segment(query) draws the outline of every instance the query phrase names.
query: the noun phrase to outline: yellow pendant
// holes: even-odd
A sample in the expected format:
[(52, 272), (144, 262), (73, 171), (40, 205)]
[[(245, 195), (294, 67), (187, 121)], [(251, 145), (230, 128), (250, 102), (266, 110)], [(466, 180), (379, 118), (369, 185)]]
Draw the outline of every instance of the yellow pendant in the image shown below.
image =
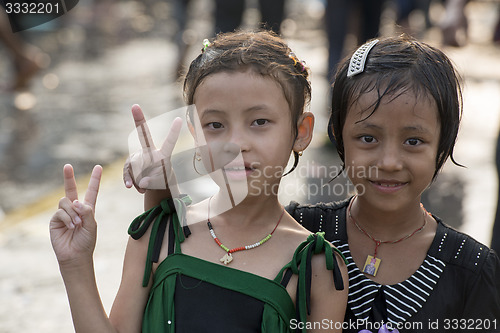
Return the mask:
[(233, 259), (232, 255), (229, 252), (225, 254), (220, 260), (220, 262), (226, 265), (230, 263)]
[(365, 273), (372, 276), (376, 276), (378, 270), (381, 262), (381, 259), (377, 258), (372, 257), (374, 256), (368, 255), (363, 268), (363, 273)]

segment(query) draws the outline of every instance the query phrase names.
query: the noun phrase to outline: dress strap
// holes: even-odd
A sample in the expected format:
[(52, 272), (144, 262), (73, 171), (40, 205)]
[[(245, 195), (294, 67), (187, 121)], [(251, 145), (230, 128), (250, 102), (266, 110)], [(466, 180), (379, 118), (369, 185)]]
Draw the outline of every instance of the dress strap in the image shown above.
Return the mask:
[(142, 286), (146, 287), (149, 282), (153, 264), (158, 262), (162, 244), (167, 225), (169, 225), (174, 234), (174, 253), (181, 253), (180, 245), (185, 239), (185, 235), (179, 221), (179, 213), (183, 218), (185, 211), (185, 206), (191, 204), (191, 200), (187, 195), (183, 197), (163, 200), (158, 206), (152, 208), (135, 218), (130, 225), (128, 232), (131, 237), (136, 240), (140, 238), (144, 235), (152, 223), (152, 228), (147, 252), (145, 269)]
[(284, 266), (276, 278), (276, 282), (281, 281), (282, 285), (288, 283), (291, 276), (290, 271), (294, 274), (298, 275), (297, 291), (296, 298), (296, 306), (297, 318), (302, 322), (306, 322), (307, 316), (311, 314), (310, 304), (312, 271), (311, 262), (311, 258), (313, 254), (325, 253), (326, 268), (332, 271), (336, 290), (344, 290), (344, 285), (342, 275), (339, 267), (333, 253), (337, 252), (347, 265), (346, 260), (342, 253), (336, 248), (331, 246), (329, 242), (324, 239), (324, 232), (319, 232), (314, 234), (310, 234), (307, 239), (299, 245), (294, 254), (291, 262)]

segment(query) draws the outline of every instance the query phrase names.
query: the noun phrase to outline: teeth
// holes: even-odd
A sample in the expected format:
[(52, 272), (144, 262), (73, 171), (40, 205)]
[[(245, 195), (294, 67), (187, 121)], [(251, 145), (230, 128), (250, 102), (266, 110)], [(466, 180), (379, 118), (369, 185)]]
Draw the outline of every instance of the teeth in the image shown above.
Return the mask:
[(239, 167), (231, 167), (227, 168), (226, 166), (225, 170), (228, 171), (245, 171), (245, 167), (243, 166)]
[(379, 185), (385, 187), (396, 187), (402, 185), (401, 183), (397, 184), (388, 184), (376, 183)]

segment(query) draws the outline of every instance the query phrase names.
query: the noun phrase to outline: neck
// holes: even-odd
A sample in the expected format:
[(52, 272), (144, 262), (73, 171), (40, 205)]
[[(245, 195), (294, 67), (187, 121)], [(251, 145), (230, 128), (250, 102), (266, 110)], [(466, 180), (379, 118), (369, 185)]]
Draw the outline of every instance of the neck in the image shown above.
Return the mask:
[(350, 204), (349, 212), (352, 216), (349, 221), (355, 223), (363, 230), (377, 240), (386, 241), (394, 241), (409, 234), (415, 230), (423, 226), (425, 221), (425, 214), (418, 201), (411, 205), (402, 209), (392, 211), (388, 210), (382, 210), (374, 206), (369, 202), (361, 197), (354, 197)]

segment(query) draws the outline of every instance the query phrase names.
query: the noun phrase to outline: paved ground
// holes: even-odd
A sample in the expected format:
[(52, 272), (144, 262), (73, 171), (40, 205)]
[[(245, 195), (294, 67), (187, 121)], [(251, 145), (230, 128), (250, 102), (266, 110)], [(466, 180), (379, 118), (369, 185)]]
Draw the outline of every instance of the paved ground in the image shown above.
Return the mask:
[[(120, 280), (123, 251), (127, 239), (126, 230), (131, 219), (141, 211), (141, 197), (133, 191), (126, 190), (121, 183), (121, 167), (127, 151), (127, 137), (133, 127), (129, 111), (131, 104), (139, 103), (150, 117), (181, 106), (180, 86), (175, 82), (173, 72), (176, 49), (171, 40), (170, 9), (160, 2), (149, 1), (150, 7), (141, 8), (140, 3), (124, 1), (107, 8), (104, 1), (91, 22), (88, 15), (92, 7), (86, 2), (81, 0), (73, 14), (57, 25), (25, 34), (51, 56), (52, 62), (33, 82), (32, 88), (24, 94), (0, 93), (0, 216), (0, 258), (0, 333), (27, 331), (46, 332), (72, 332), (72, 324), (64, 289), (50, 245), (47, 223), (62, 195), (60, 174), (64, 163), (75, 164), (83, 188), (93, 164), (103, 164), (105, 168), (96, 215), (99, 222), (99, 237), (95, 257), (97, 278), (105, 308), (110, 308)], [(465, 111), (455, 157), (466, 169), (448, 164), (440, 178), (425, 195), (426, 207), (453, 225), (488, 244), (496, 201), (497, 185), (493, 156), (500, 117), (500, 47), (491, 46), (489, 40), (496, 15), (495, 2), (473, 2), (468, 11), (470, 22), (470, 43), (465, 47), (444, 49), (457, 64), (465, 78)], [(338, 164), (331, 149), (325, 146), (326, 98), (327, 85), (324, 79), (326, 50), (324, 34), (312, 22), (317, 2), (308, 1), (307, 13), (311, 18), (289, 22), (291, 47), (312, 67), (314, 93), (311, 109), (317, 116), (317, 127), (313, 144), (304, 154), (301, 164), (306, 172), (298, 182), (310, 189), (318, 188), (326, 180), (312, 176), (311, 170), (323, 166), (331, 167)], [(194, 31), (208, 31), (207, 8), (197, 5), (194, 10), (198, 19), (193, 26)], [(310, 196), (299, 193), (289, 196), (302, 202), (331, 200), (335, 195), (326, 193)], [(9, 76), (9, 63), (0, 57), (0, 81), (5, 82)], [(439, 38), (434, 29), (424, 37), (438, 46)], [(341, 178), (333, 184), (346, 182)], [(339, 192), (339, 198), (346, 194)]]

